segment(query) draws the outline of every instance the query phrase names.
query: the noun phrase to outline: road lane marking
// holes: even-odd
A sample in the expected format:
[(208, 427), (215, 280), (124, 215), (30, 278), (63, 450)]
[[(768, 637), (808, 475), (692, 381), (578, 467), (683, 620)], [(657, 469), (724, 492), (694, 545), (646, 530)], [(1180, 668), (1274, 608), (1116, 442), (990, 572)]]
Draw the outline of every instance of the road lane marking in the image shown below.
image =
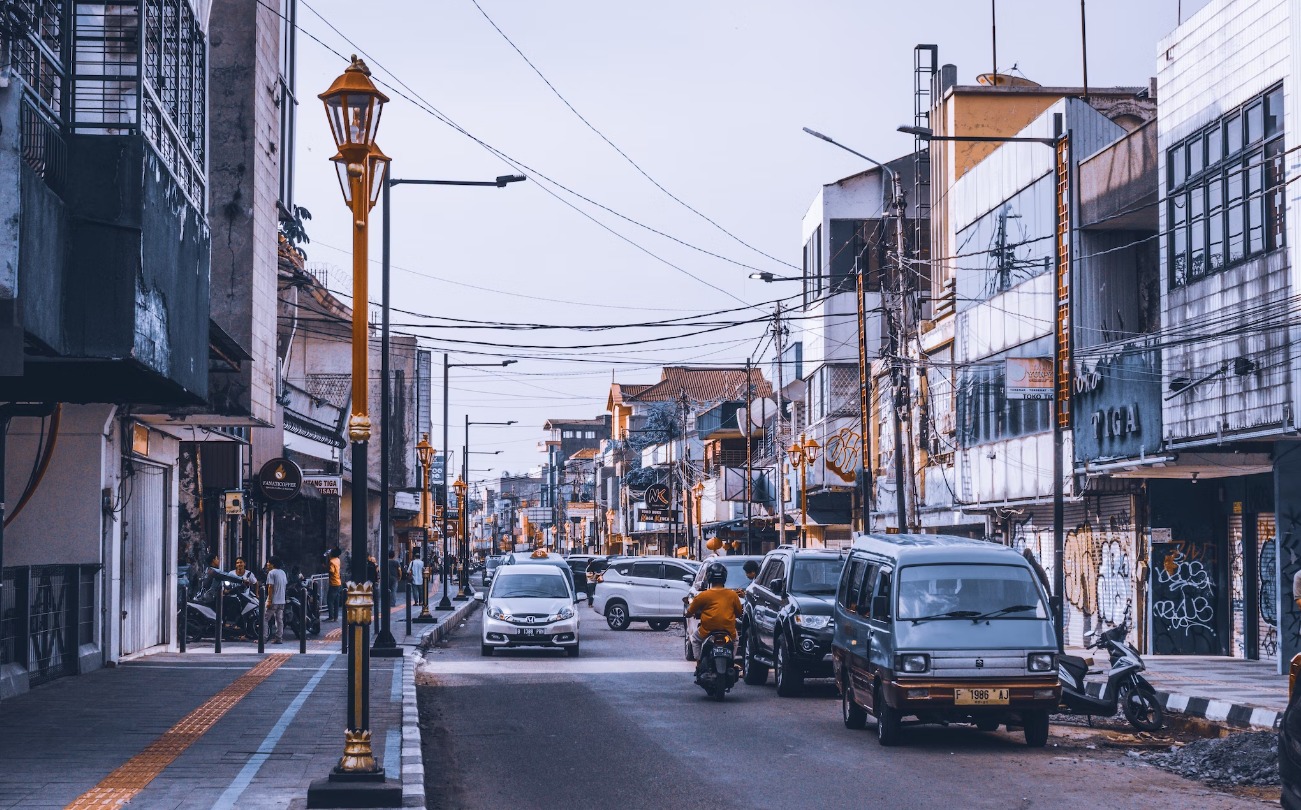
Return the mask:
[(237, 801), (274, 750), (280, 739), (306, 700), (315, 689), (336, 659), (332, 655), (317, 670), (286, 709), (255, 752), (213, 805), (214, 809), (228, 810), (235, 807)]
[(495, 658), (482, 660), (426, 660), (418, 662), (418, 674), (430, 676), (447, 675), (496, 675), (558, 673), (582, 674), (682, 673), (694, 671), (694, 664), (690, 662), (659, 659), (587, 659)]
[(276, 654), (267, 657), (179, 721), (138, 754), (112, 772), (93, 788), (80, 796), (67, 806), (67, 810), (89, 810), (93, 808), (114, 808), (127, 804), (188, 748), (256, 687), (293, 656), (287, 654)]

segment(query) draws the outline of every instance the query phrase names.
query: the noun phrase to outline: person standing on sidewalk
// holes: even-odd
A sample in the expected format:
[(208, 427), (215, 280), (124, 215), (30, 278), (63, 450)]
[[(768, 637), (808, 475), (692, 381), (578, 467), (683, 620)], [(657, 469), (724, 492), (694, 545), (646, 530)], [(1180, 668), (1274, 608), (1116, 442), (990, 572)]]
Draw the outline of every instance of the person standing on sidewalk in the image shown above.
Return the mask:
[(277, 556), (272, 556), (266, 564), (267, 574), (267, 592), (264, 604), (266, 616), (264, 635), (269, 636), (272, 644), (282, 644), (284, 632), (284, 613), (287, 591), (287, 577), (281, 566), (281, 559)]
[(327, 621), (332, 622), (337, 621), (340, 605), (340, 596), (342, 592), (341, 565), (341, 553), (338, 546), (330, 550), (328, 560), (329, 584), (327, 594), (327, 608), (328, 616)]
[(425, 565), (420, 556), (420, 550), (416, 548), (413, 552), (409, 568), (414, 597), (414, 605), (424, 605), (427, 595), (427, 589), (425, 579)]
[(388, 560), (387, 577), (385, 585), (389, 593), (388, 605), (392, 606), (397, 604), (397, 587), (400, 570), (396, 556), (396, 550), (390, 549), (388, 553)]

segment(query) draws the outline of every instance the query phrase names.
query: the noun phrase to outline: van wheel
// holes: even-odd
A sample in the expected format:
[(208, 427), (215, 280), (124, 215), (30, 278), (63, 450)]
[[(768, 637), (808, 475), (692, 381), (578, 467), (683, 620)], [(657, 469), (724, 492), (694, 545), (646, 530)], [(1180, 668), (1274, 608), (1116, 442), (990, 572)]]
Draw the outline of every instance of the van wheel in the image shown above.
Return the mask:
[(989, 719), (980, 719), (975, 722), (976, 729), (982, 732), (992, 732), (997, 730), (1000, 724), (997, 720)]
[(651, 620), (647, 623), (652, 631), (666, 631), (670, 625), (670, 621), (666, 620)]
[(856, 730), (864, 729), (866, 725), (866, 711), (854, 702), (852, 686), (849, 673), (845, 671), (842, 675), (843, 684), (842, 695), (842, 719), (846, 728)]
[(575, 643), (573, 646), (566, 648), (566, 653), (568, 657), (572, 658), (576, 658), (580, 656), (580, 647), (578, 643)]
[(481, 656), (486, 657), (490, 657), (493, 655), (494, 649), (491, 645), (483, 644), (481, 646)]
[(756, 661), (754, 657), (752, 647), (751, 634), (747, 633), (744, 638), (742, 661), (743, 665), (743, 679), (746, 684), (755, 686), (765, 684), (768, 677), (768, 667)]
[(626, 630), (630, 624), (630, 619), (626, 604), (620, 601), (615, 601), (608, 604), (605, 613), (608, 626), (613, 630), (620, 631)]
[(793, 697), (799, 695), (803, 686), (803, 674), (798, 665), (790, 661), (784, 645), (779, 635), (774, 646), (774, 678), (778, 695), (782, 697)]
[(877, 723), (877, 735), (878, 743), (883, 746), (894, 746), (899, 744), (901, 736), (901, 716), (899, 712), (888, 705), (885, 700), (879, 687), (875, 691), (874, 712)]
[(1028, 747), (1040, 748), (1045, 746), (1049, 735), (1049, 713), (1045, 710), (1028, 711), (1022, 716), (1024, 737)]

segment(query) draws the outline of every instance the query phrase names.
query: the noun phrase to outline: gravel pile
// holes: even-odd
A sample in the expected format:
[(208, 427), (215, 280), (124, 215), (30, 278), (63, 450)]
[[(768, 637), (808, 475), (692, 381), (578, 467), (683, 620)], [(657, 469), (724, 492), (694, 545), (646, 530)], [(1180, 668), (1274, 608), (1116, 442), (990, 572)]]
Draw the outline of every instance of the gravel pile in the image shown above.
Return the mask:
[(1184, 776), (1214, 785), (1255, 786), (1271, 786), (1280, 784), (1278, 769), (1278, 739), (1275, 731), (1237, 732), (1224, 738), (1202, 739), (1165, 751), (1142, 754), (1143, 759), (1157, 766)]

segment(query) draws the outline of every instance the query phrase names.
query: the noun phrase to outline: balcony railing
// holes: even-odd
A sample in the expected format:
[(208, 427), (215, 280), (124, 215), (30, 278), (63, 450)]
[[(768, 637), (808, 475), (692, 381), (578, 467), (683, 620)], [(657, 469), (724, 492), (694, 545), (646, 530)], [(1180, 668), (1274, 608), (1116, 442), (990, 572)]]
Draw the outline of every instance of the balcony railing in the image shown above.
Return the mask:
[(20, 103), (20, 119), (21, 147), (24, 160), (33, 171), (53, 190), (57, 192), (63, 188), (66, 172), (66, 143), (56, 118), (31, 97), (24, 95)]

